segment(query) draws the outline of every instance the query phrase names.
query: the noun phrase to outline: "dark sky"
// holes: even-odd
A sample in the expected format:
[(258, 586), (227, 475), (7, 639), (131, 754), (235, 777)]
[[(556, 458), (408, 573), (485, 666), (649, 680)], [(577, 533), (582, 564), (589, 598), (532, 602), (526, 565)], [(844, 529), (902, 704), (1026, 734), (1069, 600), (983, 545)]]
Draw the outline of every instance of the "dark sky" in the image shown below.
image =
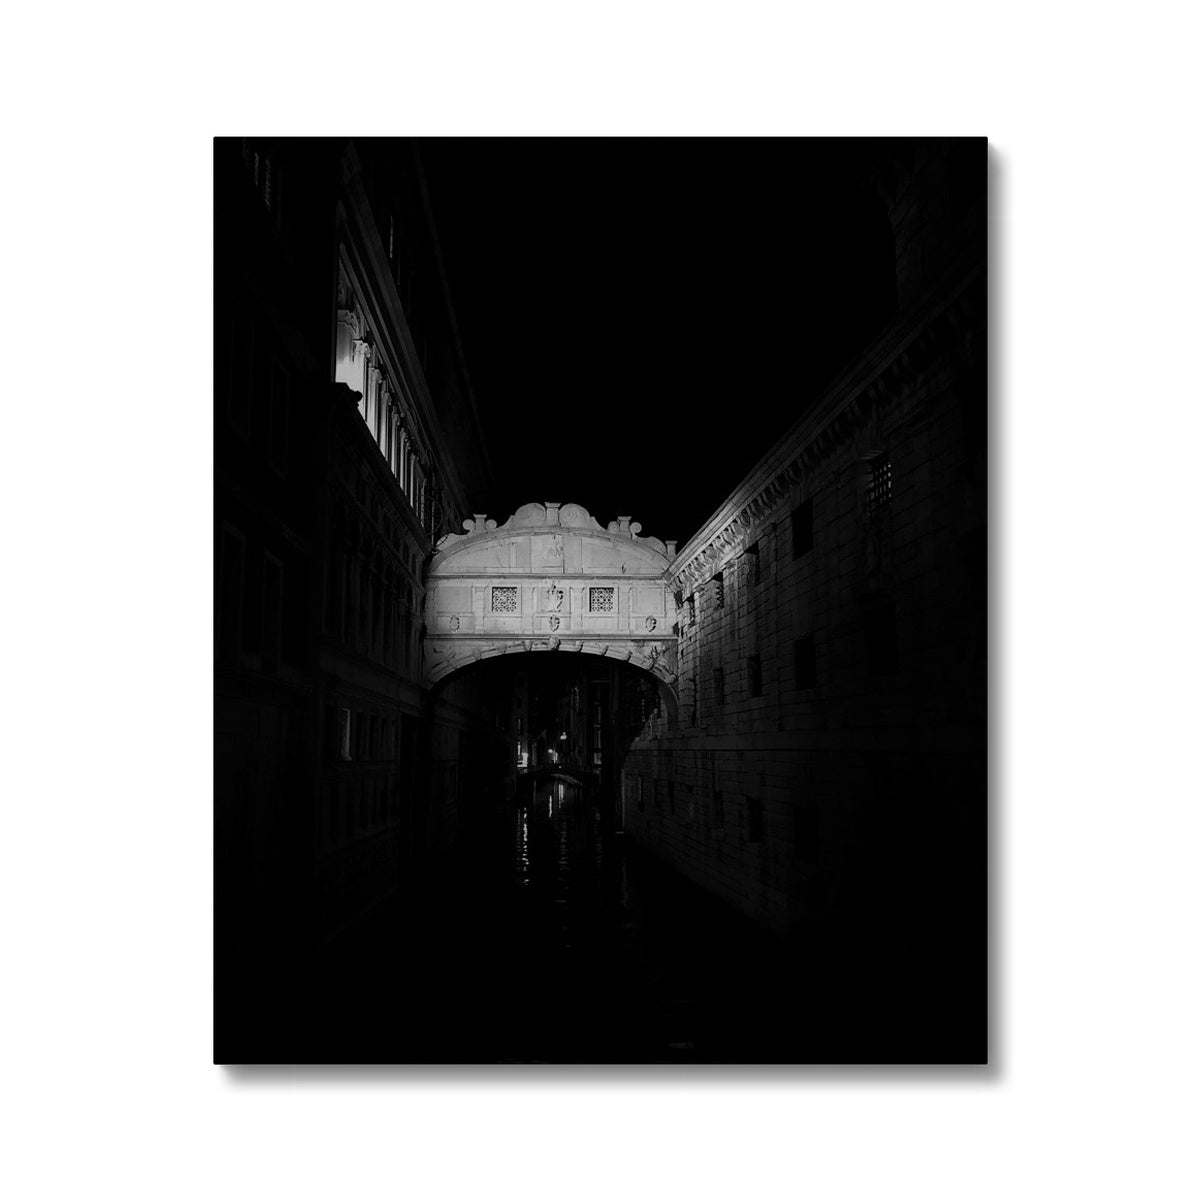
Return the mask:
[(420, 145), (469, 369), (498, 479), (489, 513), (500, 520), (527, 500), (583, 503), (603, 524), (624, 513), (641, 522), (644, 534), (686, 542), (760, 457), (889, 315), (894, 301), (890, 230), (881, 204), (859, 172), (864, 146), (852, 142), (797, 140), (441, 139)]

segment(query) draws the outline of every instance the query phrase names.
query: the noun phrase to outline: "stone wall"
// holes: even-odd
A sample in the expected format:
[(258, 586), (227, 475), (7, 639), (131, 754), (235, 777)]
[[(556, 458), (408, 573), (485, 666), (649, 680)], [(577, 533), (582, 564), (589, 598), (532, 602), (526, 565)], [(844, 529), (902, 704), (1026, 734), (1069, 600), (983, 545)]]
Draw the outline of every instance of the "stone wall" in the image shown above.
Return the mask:
[[(946, 964), (952, 947), (981, 946), (986, 862), (986, 297), (983, 211), (984, 155), (979, 153), (976, 203), (925, 226), (925, 237), (947, 236), (960, 248), (952, 265), (918, 295), (908, 286), (897, 317), (758, 464), (672, 564), (679, 623), (679, 719), (674, 729), (661, 711), (630, 744), (622, 776), (623, 823), (632, 839), (758, 922), (853, 966), (857, 962), (899, 978), (916, 963)], [(945, 967), (947, 987), (964, 987), (983, 970), (978, 959)], [(920, 207), (907, 180), (905, 212)], [(930, 261), (906, 242), (906, 261)], [(946, 173), (927, 169), (922, 177), (938, 186)]]

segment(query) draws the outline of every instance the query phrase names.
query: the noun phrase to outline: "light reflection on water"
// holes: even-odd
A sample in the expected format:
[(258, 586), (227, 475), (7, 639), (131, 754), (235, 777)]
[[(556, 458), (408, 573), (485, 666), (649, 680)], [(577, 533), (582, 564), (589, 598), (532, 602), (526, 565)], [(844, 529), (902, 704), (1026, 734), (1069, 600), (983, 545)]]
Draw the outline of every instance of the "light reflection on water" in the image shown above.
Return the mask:
[(743, 925), (719, 914), (613, 831), (613, 813), (602, 795), (568, 780), (546, 779), (520, 790), (503, 812), (504, 829), (448, 879), (426, 927), (432, 1005), (411, 1027), (422, 1032), (424, 1051), (450, 1060), (568, 1062), (694, 1061), (739, 1052), (764, 1034), (772, 992), (758, 983), (758, 955)]
[(528, 811), (523, 807), (520, 810), (520, 841), (518, 873), (522, 887), (528, 887), (530, 883), (529, 824)]

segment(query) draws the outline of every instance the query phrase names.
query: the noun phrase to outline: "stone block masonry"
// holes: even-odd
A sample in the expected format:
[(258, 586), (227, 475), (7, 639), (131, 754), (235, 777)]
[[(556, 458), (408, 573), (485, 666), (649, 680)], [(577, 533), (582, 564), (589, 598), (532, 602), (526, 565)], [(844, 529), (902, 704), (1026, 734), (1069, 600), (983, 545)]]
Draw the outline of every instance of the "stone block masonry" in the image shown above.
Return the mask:
[[(629, 746), (621, 789), (624, 827), (631, 839), (756, 921), (813, 950), (813, 961), (899, 987), (914, 973), (950, 993), (982, 992), (986, 885), (986, 324), (984, 156), (979, 153), (978, 192), (927, 206), (939, 219), (914, 223), (924, 190), (940, 186), (947, 173), (928, 161), (895, 183), (900, 309), (890, 324), (769, 451), (671, 564), (678, 623), (679, 714), (653, 714)], [(926, 244), (941, 237), (957, 248), (951, 260)], [(674, 811), (661, 794), (664, 779), (675, 791)]]

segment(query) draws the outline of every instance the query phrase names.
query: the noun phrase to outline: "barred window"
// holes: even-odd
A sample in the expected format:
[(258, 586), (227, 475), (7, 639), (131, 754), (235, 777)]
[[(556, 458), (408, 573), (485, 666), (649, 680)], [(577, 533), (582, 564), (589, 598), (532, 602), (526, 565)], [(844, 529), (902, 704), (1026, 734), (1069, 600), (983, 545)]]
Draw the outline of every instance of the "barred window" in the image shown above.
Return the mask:
[(892, 491), (892, 480), (890, 459), (884, 454), (871, 460), (871, 471), (868, 489), (868, 512), (874, 513), (886, 507), (890, 502)]
[(689, 626), (695, 624), (696, 618), (696, 605), (694, 594), (687, 597), (686, 603), (687, 607), (687, 617)]
[(762, 695), (762, 682), (761, 659), (759, 655), (753, 655), (746, 658), (748, 691), (751, 697), (758, 697)]
[(491, 612), (496, 613), (517, 613), (518, 609), (517, 600), (517, 586), (494, 586), (491, 592)]
[(724, 608), (725, 598), (723, 572), (718, 572), (713, 575), (712, 585), (713, 606), (717, 608)]
[(590, 587), (589, 592), (589, 604), (588, 611), (592, 613), (613, 613), (615, 608), (615, 587)]

